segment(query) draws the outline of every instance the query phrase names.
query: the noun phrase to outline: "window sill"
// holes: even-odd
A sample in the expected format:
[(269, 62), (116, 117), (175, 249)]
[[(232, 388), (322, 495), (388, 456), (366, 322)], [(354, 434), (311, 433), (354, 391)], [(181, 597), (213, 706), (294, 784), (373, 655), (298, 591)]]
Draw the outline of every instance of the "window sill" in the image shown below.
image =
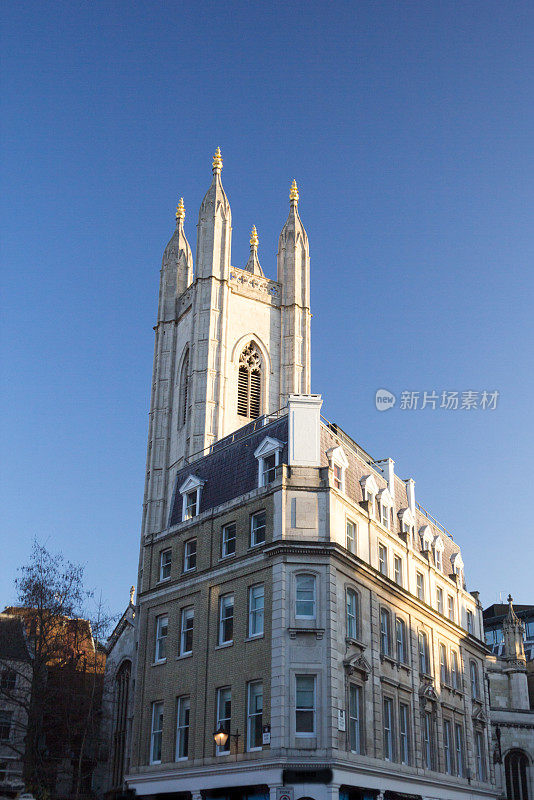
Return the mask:
[(189, 757), (187, 756), (183, 757), (181, 757), (177, 758), (175, 763), (187, 761), (189, 760)]
[[(162, 659), (152, 662), (151, 665), (152, 667), (159, 666), (166, 663), (167, 659), (165, 658), (166, 659)], [(155, 763), (161, 763), (159, 762), (152, 762)]]
[[(264, 633), (260, 633), (262, 634), (257, 634), (249, 636), (244, 639), (245, 642), (260, 640), (264, 638)], [(262, 749), (260, 748), (254, 748), (257, 749)]]
[(352, 637), (346, 637), (345, 641), (347, 645), (352, 645), (357, 646), (363, 649), (367, 646), (363, 644), (363, 642), (356, 638)]
[(191, 568), (182, 570), (182, 575), (185, 575), (190, 574), (196, 571), (197, 568), (195, 567)]
[(236, 556), (236, 552), (224, 555), (222, 555), (220, 556), (219, 561), (225, 561)]
[(262, 745), (257, 747), (253, 747), (249, 748), (248, 747), (246, 752), (255, 752), (262, 751), (263, 749)]
[(253, 544), (251, 543), (248, 549), (249, 549), (249, 551), (257, 548), (261, 546), (266, 544), (266, 540), (262, 540), (264, 541), (258, 542)]
[(176, 658), (176, 660), (181, 660), (192, 657), (193, 655), (193, 651), (192, 651), (181, 654), (179, 654)]
[(156, 583), (158, 586), (165, 583), (170, 581), (171, 580), (171, 576), (169, 576), (165, 578), (160, 578)]
[(233, 646), (234, 642), (233, 640), (219, 644), (215, 646), (215, 650), (225, 649), (231, 646)]

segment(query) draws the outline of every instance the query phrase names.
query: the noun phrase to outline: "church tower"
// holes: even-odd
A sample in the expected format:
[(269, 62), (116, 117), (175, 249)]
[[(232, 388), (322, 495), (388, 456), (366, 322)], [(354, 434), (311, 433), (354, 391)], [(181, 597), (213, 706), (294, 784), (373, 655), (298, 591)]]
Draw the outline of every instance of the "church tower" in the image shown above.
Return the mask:
[(308, 239), (298, 212), (298, 190), (295, 180), (291, 186), (289, 216), (279, 236), (277, 282), (265, 277), (259, 258), (259, 238), (255, 225), (251, 231), (249, 259), (243, 267), (232, 267), (231, 262), (232, 219), (230, 205), (222, 184), (222, 157), (218, 147), (212, 165), (212, 180), (199, 211), (194, 274), (192, 253), (184, 230), (185, 208), (181, 198), (176, 213), (176, 229), (163, 254), (155, 345), (143, 521), (143, 534), (157, 532), (166, 527), (176, 472), (185, 464), (202, 456), (210, 445), (258, 417), (275, 412), (286, 405), (289, 394), (310, 392), (310, 269)]

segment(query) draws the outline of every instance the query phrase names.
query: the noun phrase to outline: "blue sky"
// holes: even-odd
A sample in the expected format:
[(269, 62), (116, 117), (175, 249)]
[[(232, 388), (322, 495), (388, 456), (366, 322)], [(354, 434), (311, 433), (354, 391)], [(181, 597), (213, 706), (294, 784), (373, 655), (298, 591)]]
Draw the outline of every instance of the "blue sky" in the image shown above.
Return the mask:
[[(233, 213), (233, 264), (246, 263), (250, 225), (257, 224), (263, 269), (275, 278), (277, 237), (287, 215), (289, 181), (299, 181), (301, 216), (309, 234), (312, 270), (312, 390), (323, 394), (325, 416), (341, 425), (376, 458), (393, 457), (400, 477), (415, 477), (417, 499), (451, 530), (462, 547), (470, 589), (479, 589), (485, 606), (512, 592), (518, 602), (534, 603), (532, 580), (532, 415), (533, 374), (534, 8), (527, 2), (274, 2), (270, 3), (74, 2), (4, 4), (2, 31), (3, 406), (2, 551), (0, 578), (3, 601), (10, 602), (16, 567), (28, 558), (33, 536), (87, 566), (87, 583), (101, 591), (113, 611), (121, 611), (136, 580), (155, 316), (161, 253), (173, 230), (175, 202), (183, 194), (187, 211), (186, 232), (194, 249), (198, 207), (210, 181), (212, 151), (220, 144), (224, 160), (223, 180)], [(400, 391), (500, 391), (497, 410), (375, 410), (376, 389)]]

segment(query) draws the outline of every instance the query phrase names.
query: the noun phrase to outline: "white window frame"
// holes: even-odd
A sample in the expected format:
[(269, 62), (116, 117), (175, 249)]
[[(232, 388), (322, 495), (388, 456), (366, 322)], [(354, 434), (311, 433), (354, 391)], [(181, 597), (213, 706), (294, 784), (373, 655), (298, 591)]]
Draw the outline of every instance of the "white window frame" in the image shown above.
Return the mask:
[(384, 695), (383, 700), (383, 750), (384, 760), (392, 762), (395, 758), (394, 739), (393, 698)]
[(486, 766), (484, 738), (483, 732), (479, 730), (474, 730), (475, 738), (475, 756), (477, 780), (484, 782), (486, 781)]
[[(351, 553), (355, 555), (357, 551), (358, 529), (358, 524), (351, 519), (347, 517), (345, 526), (346, 538), (346, 549)], [(352, 535), (349, 535), (349, 529), (353, 530), (352, 531)]]
[(362, 476), (360, 481), (364, 501), (368, 501), (370, 504), (369, 512), (370, 516), (375, 517), (376, 497), (379, 491), (377, 482), (373, 475)]
[[(184, 543), (184, 555), (183, 572), (186, 573), (196, 570), (197, 554), (198, 556), (197, 545), (197, 538), (195, 537), (188, 540)], [(191, 561), (192, 557), (194, 559), (194, 563), (195, 564), (191, 565)], [(190, 550), (193, 545), (194, 543), (194, 550)]]
[[(381, 542), (378, 542), (378, 571), (384, 576), (388, 577), (389, 570), (388, 557), (388, 547)], [(384, 558), (381, 556), (384, 555)]]
[[(168, 614), (162, 614), (157, 616), (155, 621), (156, 623), (155, 649), (154, 654), (154, 663), (158, 664), (166, 662), (167, 654), (168, 622), (169, 620)], [(162, 645), (165, 655), (163, 656), (159, 655)], [(165, 627), (165, 632), (162, 636), (162, 628)]]
[[(402, 618), (396, 615), (395, 620), (395, 641), (396, 657), (398, 662), (406, 665), (408, 662), (408, 651), (407, 628), (406, 621)], [(399, 635), (399, 631), (403, 631), (400, 637)], [(400, 652), (400, 658), (399, 655), (399, 650)]]
[(416, 571), (416, 596), (420, 601), (425, 602), (425, 582), (424, 575), (421, 571)]
[[(317, 612), (317, 575), (310, 573), (297, 573), (295, 576), (295, 619), (310, 620), (315, 620)], [(307, 578), (313, 580), (313, 595), (311, 600), (309, 599), (305, 600), (299, 599), (299, 579), (303, 578)], [(298, 613), (298, 607), (299, 603), (311, 603), (313, 607), (313, 611), (312, 614), (306, 614)]]
[(399, 760), (401, 764), (409, 765), (410, 761), (410, 744), (409, 733), (410, 729), (409, 716), (409, 707), (408, 703), (399, 700)]
[[(160, 560), (159, 581), (162, 582), (170, 580), (171, 576), (172, 560), (172, 548), (165, 548), (160, 553)], [(164, 573), (168, 568), (168, 574), (164, 575)], [(167, 560), (163, 557), (167, 557), (168, 556)]]
[[(345, 493), (346, 477), (346, 471), (349, 465), (348, 460), (343, 448), (340, 446), (329, 449), (326, 454), (330, 464), (330, 468), (332, 472), (332, 488)], [(339, 472), (339, 476), (336, 472), (336, 467)]]
[(442, 537), (439, 534), (435, 536), (433, 543), (433, 551), (435, 568), (441, 572), (443, 572), (443, 557), (444, 545)]
[(456, 775), (459, 777), (463, 777), (465, 768), (465, 738), (464, 727), (460, 722), (455, 722), (454, 727), (454, 738), (456, 761)]
[(452, 746), (453, 746), (452, 735), (452, 723), (450, 719), (444, 718), (443, 723), (443, 735), (445, 770), (447, 774), (452, 775), (454, 774), (454, 768)]
[[(248, 682), (247, 691), (247, 752), (261, 751), (263, 748), (262, 742), (258, 745), (252, 746), (250, 744), (253, 738), (253, 732), (257, 717), (263, 718), (263, 684), (262, 680)], [(258, 686), (262, 687), (261, 688), (262, 707), (260, 711), (252, 711), (252, 692), (253, 688)]]
[(403, 561), (401, 557), (394, 554), (394, 582), (398, 585), (402, 587), (403, 585)]
[(443, 589), (439, 585), (436, 589), (436, 604), (438, 613), (442, 615), (444, 614), (444, 602)]
[(447, 600), (447, 616), (450, 621), (455, 622), (456, 614), (454, 597), (448, 593)]
[[(306, 738), (315, 737), (317, 730), (317, 722), (316, 718), (317, 710), (317, 676), (314, 674), (297, 674), (295, 677), (295, 736), (301, 738)], [(309, 680), (313, 680), (313, 701), (312, 706), (298, 706), (298, 685), (300, 679)], [(312, 731), (297, 731), (297, 721), (299, 712), (312, 713)]]
[(380, 522), (387, 530), (391, 530), (392, 526), (391, 520), (392, 516), (392, 509), (394, 505), (394, 502), (388, 488), (384, 488), (378, 492), (378, 497), (380, 513)]
[[(219, 614), (218, 637), (218, 645), (220, 646), (233, 644), (235, 600), (234, 593), (227, 593), (219, 597)], [(229, 639), (223, 639), (225, 624), (230, 618), (232, 621), (232, 637)], [(232, 612), (231, 616), (223, 616), (223, 612), (231, 606), (226, 602), (231, 598), (231, 604)]]
[[(363, 691), (361, 685), (354, 683), (349, 683), (349, 746), (352, 753), (363, 754), (362, 739), (362, 717)], [(353, 701), (354, 696), (356, 698), (354, 703)]]
[[(190, 729), (190, 695), (185, 695), (178, 698), (177, 705), (177, 722), (176, 745), (176, 752), (175, 757), (176, 761), (184, 761), (189, 759)], [(185, 713), (187, 713), (187, 721), (183, 723), (182, 718)], [(187, 749), (186, 755), (180, 755), (181, 749)], [(187, 735), (186, 748), (183, 747), (184, 743), (184, 739)]]
[[(235, 521), (222, 526), (221, 532), (221, 558), (228, 558), (236, 556), (237, 534), (237, 527)], [(233, 541), (233, 551), (228, 553), (228, 543)], [(227, 532), (233, 530), (233, 537), (226, 536)]]
[[(150, 746), (150, 764), (158, 764), (162, 763), (162, 740), (164, 716), (164, 705), (163, 701), (157, 701), (152, 703), (151, 727)], [(154, 752), (156, 743), (158, 740), (159, 736), (159, 759), (154, 759)], [(156, 721), (161, 726), (156, 728)]]
[(205, 484), (205, 480), (201, 479), (197, 476), (190, 474), (179, 488), (179, 492), (182, 497), (182, 522), (188, 521), (199, 514), (200, 506), (200, 501), (202, 489)]
[(418, 631), (418, 664), (420, 673), (426, 675), (430, 675), (430, 658), (428, 634), (424, 631)]
[[(348, 639), (358, 640), (359, 632), (359, 595), (357, 591), (351, 587), (347, 587), (346, 592), (346, 633)], [(350, 601), (353, 597), (353, 608), (352, 610)], [(353, 631), (350, 630), (353, 625)]]
[[(264, 615), (265, 593), (265, 588), (263, 582), (249, 587), (249, 610), (248, 633), (248, 638), (258, 638), (264, 635)], [(262, 602), (261, 607), (255, 607), (253, 604), (255, 600), (261, 598)], [(255, 630), (257, 622), (261, 618), (261, 629)], [(261, 588), (261, 595), (258, 594), (256, 599), (254, 593)]]
[(450, 685), (450, 680), (449, 661), (448, 657), (447, 648), (444, 643), (440, 642), (439, 645), (440, 678), (440, 684)]
[(474, 614), (470, 609), (466, 609), (466, 630), (470, 635), (474, 635)]
[[(193, 651), (194, 621), (194, 606), (189, 606), (182, 609), (181, 614), (180, 637), (180, 656), (190, 655)], [(191, 631), (191, 649), (185, 650), (187, 638), (189, 631)], [(192, 622), (192, 626), (188, 627), (187, 622)]]
[[(265, 543), (266, 541), (266, 532), (267, 526), (266, 509), (260, 509), (252, 514), (250, 517), (250, 548), (255, 547)], [(264, 518), (263, 531), (263, 539), (257, 540), (257, 530), (263, 526), (255, 527), (255, 520), (262, 514)]]
[[(280, 463), (280, 455), (284, 445), (281, 441), (267, 436), (255, 450), (254, 455), (258, 462), (258, 488), (268, 486), (276, 477), (276, 470)], [(267, 466), (267, 460), (274, 455), (274, 465), (270, 467)]]
[(380, 636), (380, 652), (382, 656), (392, 657), (391, 650), (392, 652), (391, 631), (391, 614), (390, 610), (381, 605), (379, 612)]
[(429, 552), (431, 549), (434, 536), (431, 529), (429, 525), (425, 525), (421, 527), (419, 532), (421, 541), (421, 548), (423, 552)]

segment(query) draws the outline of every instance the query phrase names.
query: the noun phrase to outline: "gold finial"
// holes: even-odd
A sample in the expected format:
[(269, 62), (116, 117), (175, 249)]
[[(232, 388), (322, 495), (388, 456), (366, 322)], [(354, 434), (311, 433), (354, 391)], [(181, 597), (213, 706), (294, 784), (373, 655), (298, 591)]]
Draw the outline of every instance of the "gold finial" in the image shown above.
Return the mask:
[(184, 220), (185, 218), (185, 209), (183, 201), (183, 197), (181, 197), (178, 205), (176, 208), (176, 220)]
[(133, 606), (134, 601), (135, 591), (135, 586), (132, 586), (130, 590), (130, 602)]
[(250, 244), (251, 248), (257, 249), (259, 241), (256, 228), (255, 225), (253, 225), (250, 238)]
[(299, 196), (297, 184), (295, 179), (293, 179), (293, 180), (290, 191), (289, 197), (292, 202), (294, 202), (298, 203), (299, 199)]
[(213, 160), (212, 165), (213, 170), (217, 172), (221, 171), (223, 164), (220, 148), (221, 147), (217, 147)]

